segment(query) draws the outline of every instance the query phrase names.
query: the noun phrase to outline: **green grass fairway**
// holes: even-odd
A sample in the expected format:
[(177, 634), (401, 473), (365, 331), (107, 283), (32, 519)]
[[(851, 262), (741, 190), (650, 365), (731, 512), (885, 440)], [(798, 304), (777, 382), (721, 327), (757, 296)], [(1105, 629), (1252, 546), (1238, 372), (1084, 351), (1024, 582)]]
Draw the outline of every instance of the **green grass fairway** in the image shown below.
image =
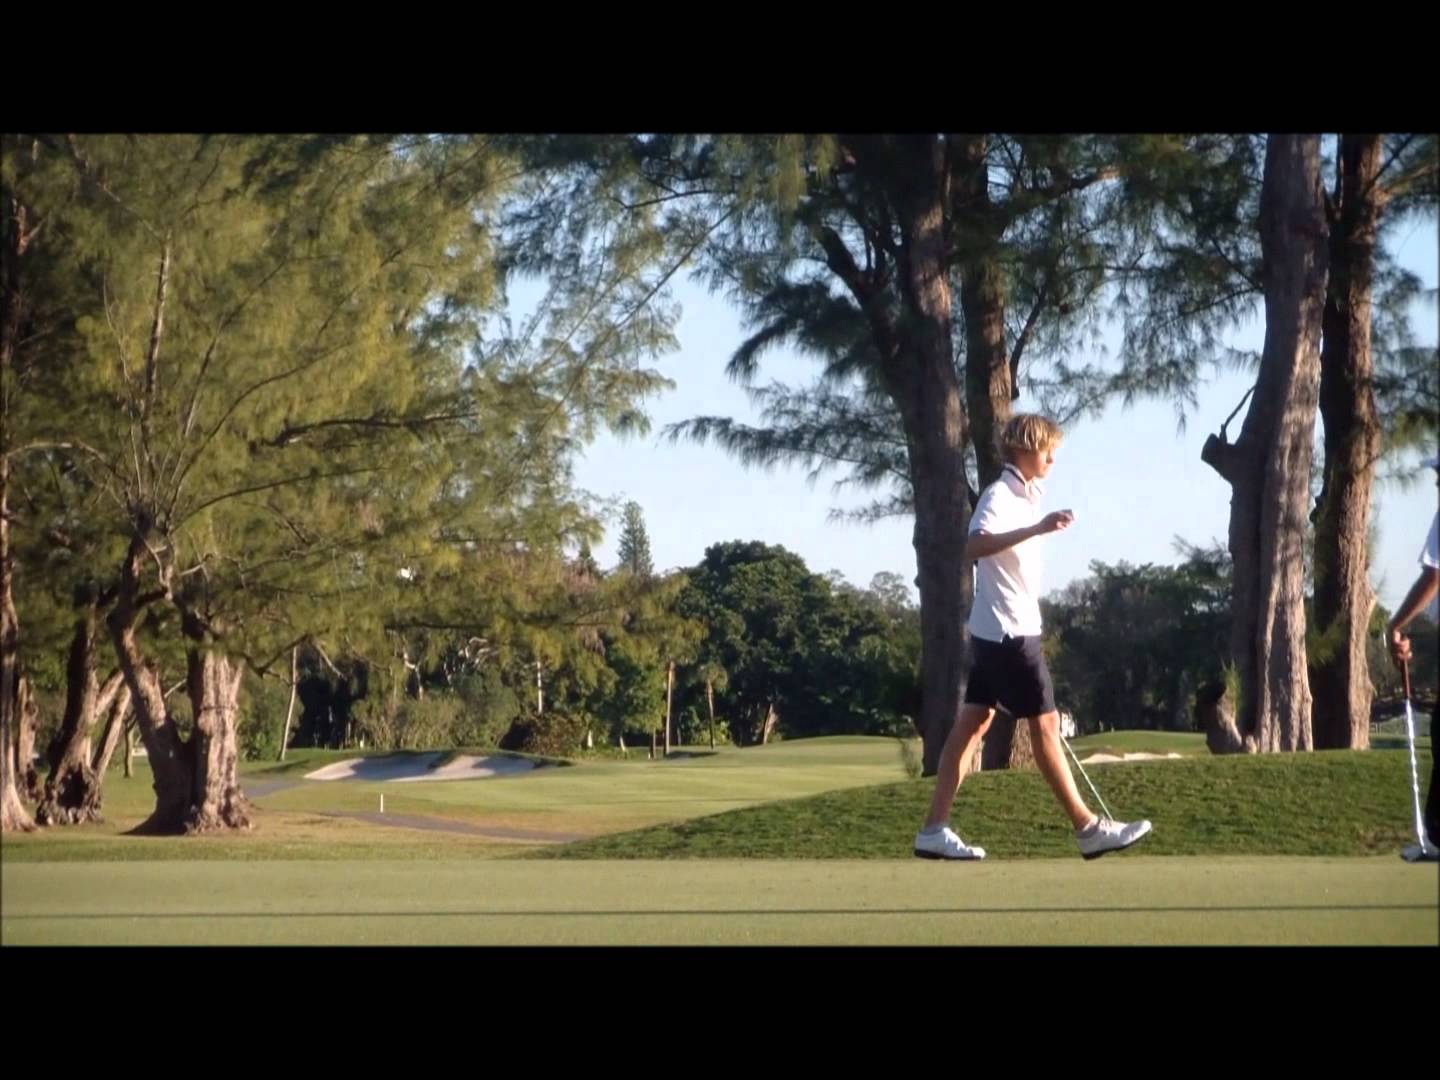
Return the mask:
[(1437, 944), (1436, 867), (1407, 865), (1393, 855), (1373, 858), (1110, 858), (943, 864), (917, 861), (694, 861), (552, 862), (475, 860), (233, 863), (217, 862), (62, 863), (6, 865), (3, 881), (2, 944), (839, 944), (955, 945), (1198, 944)]
[[(564, 768), (543, 768), (517, 776), (460, 782), (305, 782), (303, 774), (354, 754), (302, 750), (283, 765), (252, 763), (242, 768), (242, 786), (256, 794), (256, 828), (249, 834), (193, 838), (134, 837), (122, 835), (143, 820), (153, 807), (150, 773), (140, 759), (130, 781), (113, 770), (106, 780), (103, 824), (6, 837), (0, 853), (7, 864), (12, 861), (204, 858), (429, 858), (455, 845), (492, 844), (502, 856), (514, 853), (518, 842), (498, 840), (507, 831), (563, 837), (595, 836), (822, 793), (900, 780), (906, 776), (899, 744), (892, 738), (839, 737), (779, 743), (765, 748), (708, 750), (693, 748), (667, 761), (597, 761)], [(491, 831), (492, 837), (399, 828), (384, 824), (407, 818)], [(373, 814), (365, 820), (346, 819), (336, 814)], [(377, 815), (382, 792), (388, 820)]]
[[(1392, 855), (1413, 840), (1408, 754), (1375, 751), (1229, 756), (1098, 764), (1086, 769), (1112, 812), (1124, 819), (1147, 817), (1156, 827), (1135, 851), (1108, 857), (1128, 860), (1135, 855)], [(761, 806), (538, 850), (533, 855), (548, 858), (737, 858), (888, 859), (909, 857), (913, 837), (925, 815), (934, 786), (930, 780), (909, 780)], [(1037, 770), (972, 774), (961, 787), (951, 820), (964, 839), (985, 847), (990, 859), (1072, 858), (1076, 849), (1071, 831)], [(1429, 778), (1429, 750), (1420, 754), (1421, 775)], [(1077, 781), (1088, 802), (1095, 805), (1082, 781)]]
[[(1134, 850), (1085, 863), (1040, 776), (1032, 770), (973, 775), (963, 786), (954, 817), (963, 834), (991, 852), (982, 864), (940, 864), (912, 859), (909, 844), (931, 793), (931, 780), (908, 778), (896, 740), (852, 738), (810, 740), (657, 761), (599, 761), (474, 782), (306, 782), (303, 774), (342, 755), (311, 752), (283, 766), (247, 765), (244, 781), (256, 795), (256, 828), (247, 833), (194, 838), (125, 836), (151, 809), (149, 771), (107, 779), (106, 823), (5, 837), (0, 852), (0, 941), (4, 944), (1193, 944), (1437, 944), (1437, 869), (1397, 858), (1410, 830), (1409, 754), (1389, 752), (1214, 757), (1190, 754), (1196, 736), (1105, 732), (1077, 751), (1164, 752), (1168, 741), (1184, 758), (1094, 765), (1088, 769), (1113, 812), (1151, 817), (1157, 831)], [(373, 814), (384, 791), (387, 817)], [(1429, 747), (1419, 762), (1428, 783)]]

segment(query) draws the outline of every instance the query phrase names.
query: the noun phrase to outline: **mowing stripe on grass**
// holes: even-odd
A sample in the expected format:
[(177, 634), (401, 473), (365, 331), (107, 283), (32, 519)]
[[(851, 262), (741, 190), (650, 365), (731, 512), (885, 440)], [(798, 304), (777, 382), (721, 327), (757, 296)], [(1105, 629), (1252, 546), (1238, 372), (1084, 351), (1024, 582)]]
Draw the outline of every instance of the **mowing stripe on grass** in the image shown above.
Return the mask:
[(1392, 858), (1134, 858), (1124, 861), (1045, 860), (957, 866), (909, 861), (762, 861), (549, 862), (442, 860), (427, 863), (377, 862), (17, 864), (5, 867), (0, 938), (6, 944), (1001, 944), (1437, 944), (1436, 873)]

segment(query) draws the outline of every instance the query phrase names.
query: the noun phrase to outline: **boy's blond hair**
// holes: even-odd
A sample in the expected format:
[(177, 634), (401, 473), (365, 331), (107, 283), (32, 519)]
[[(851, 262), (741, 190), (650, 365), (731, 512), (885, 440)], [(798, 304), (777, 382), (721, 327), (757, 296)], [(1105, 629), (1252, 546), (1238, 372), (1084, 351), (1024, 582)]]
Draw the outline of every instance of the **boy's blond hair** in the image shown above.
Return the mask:
[(1060, 427), (1053, 421), (1043, 415), (1022, 413), (1011, 416), (1004, 426), (999, 439), (1001, 453), (1006, 461), (1013, 461), (1016, 452), (1023, 450), (1044, 452), (1058, 445), (1063, 437)]

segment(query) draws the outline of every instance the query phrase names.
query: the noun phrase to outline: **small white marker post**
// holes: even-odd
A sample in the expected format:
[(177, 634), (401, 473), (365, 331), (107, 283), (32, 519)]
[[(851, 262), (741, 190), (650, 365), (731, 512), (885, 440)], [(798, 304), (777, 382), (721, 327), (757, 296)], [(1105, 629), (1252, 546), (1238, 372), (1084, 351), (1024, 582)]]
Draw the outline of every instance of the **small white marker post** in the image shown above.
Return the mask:
[(384, 812), (384, 795), (382, 792), (380, 795), (380, 813), (383, 814)]

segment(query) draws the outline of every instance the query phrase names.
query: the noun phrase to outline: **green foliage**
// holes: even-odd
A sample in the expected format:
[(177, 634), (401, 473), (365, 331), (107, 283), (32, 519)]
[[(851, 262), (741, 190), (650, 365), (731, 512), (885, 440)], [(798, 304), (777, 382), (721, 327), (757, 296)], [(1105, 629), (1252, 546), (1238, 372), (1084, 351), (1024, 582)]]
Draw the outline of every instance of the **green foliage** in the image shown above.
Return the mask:
[[(249, 674), (244, 680), (237, 734), (242, 761), (275, 760), (279, 759), (290, 693), (288, 682), (275, 679), (262, 680)], [(300, 716), (298, 700), (290, 732), (293, 739)]]
[[(570, 481), (574, 453), (600, 426), (641, 427), (640, 400), (666, 383), (642, 362), (673, 343), (674, 308), (654, 303), (648, 256), (654, 233), (613, 228), (604, 208), (544, 202), (558, 168), (535, 152), (545, 141), (478, 136), (44, 136), (5, 136), (4, 196), (43, 228), (23, 260), (5, 259), (6, 310), (25, 311), (20, 381), (5, 380), (5, 440), (35, 444), (15, 462), (30, 504), (15, 528), (26, 661), (39, 672), (68, 640), (76, 586), (111, 595), (131, 539), (144, 546), (135, 591), (150, 605), (139, 630), (144, 650), (173, 681), (185, 643), (222, 649), (259, 672), (275, 673), (296, 642), (310, 642), (358, 680), (329, 731), (336, 694), (308, 715), (307, 737), (331, 744), (356, 735), (349, 700), (365, 701), (362, 728), (383, 745), (496, 740), (518, 713), (519, 686), (504, 686), (503, 673), (535, 662), (558, 669), (561, 694), (583, 697), (604, 683), (599, 631), (625, 618), (589, 572), (575, 575), (564, 549), (599, 539), (599, 517)], [(478, 654), (467, 669), (503, 675), (469, 694), (474, 710), (438, 696), (399, 700), (440, 677), (458, 649)], [(547, 291), (536, 318), (518, 329), (502, 315), (510, 282), (539, 273)], [(274, 711), (257, 699), (249, 752), (268, 752)]]
[(685, 707), (704, 708), (704, 677), (723, 675), (723, 693), (716, 693), (716, 707), (738, 745), (759, 741), (771, 708), (779, 715), (776, 730), (782, 736), (829, 734), (890, 734), (910, 730), (910, 718), (918, 714), (917, 670), (919, 655), (918, 612), (899, 603), (892, 583), (884, 582), (878, 595), (845, 587), (838, 590), (786, 549), (755, 543), (730, 542), (709, 547), (701, 564), (689, 571), (689, 584), (679, 600), (679, 609), (708, 628), (686, 689)]
[(1081, 732), (1133, 728), (1190, 728), (1194, 690), (1221, 676), (1229, 657), (1229, 558), (1218, 544), (1202, 549), (1179, 542), (1187, 561), (1175, 567), (1091, 564), (1092, 577), (1073, 583), (1042, 604), (1047, 631), (1046, 649), (1059, 707), (1073, 712)]
[(647, 578), (653, 575), (654, 569), (648, 536), (644, 523), (643, 512), (639, 504), (632, 500), (626, 503), (624, 510), (623, 527), (619, 543), (619, 568), (641, 578)]
[(517, 720), (501, 742), (501, 748), (524, 753), (558, 757), (573, 756), (581, 750), (587, 725), (581, 718), (556, 712), (549, 712), (539, 715), (531, 714)]
[(462, 705), (461, 723), (455, 732), (454, 745), (477, 746), (498, 745), (500, 739), (521, 712), (520, 702), (513, 690), (502, 681), (498, 672), (490, 667), (461, 677), (456, 683), (455, 692)]

